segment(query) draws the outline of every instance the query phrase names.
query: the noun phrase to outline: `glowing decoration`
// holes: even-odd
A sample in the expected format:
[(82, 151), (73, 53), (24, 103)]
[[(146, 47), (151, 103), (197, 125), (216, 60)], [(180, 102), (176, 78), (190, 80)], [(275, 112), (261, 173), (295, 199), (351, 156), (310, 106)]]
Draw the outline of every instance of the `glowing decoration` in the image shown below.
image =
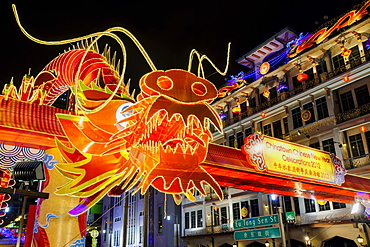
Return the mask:
[(356, 38), (358, 42), (362, 42), (361, 34), (360, 34), (355, 31), (352, 32), (352, 33)]
[(225, 97), (227, 94), (228, 93), (236, 89), (240, 88), (243, 84), (237, 83), (237, 82), (235, 83), (230, 84), (232, 85), (228, 85), (220, 89), (219, 88), (218, 97)]
[(221, 112), (219, 115), (219, 116), (221, 120), (225, 120), (227, 117), (226, 113), (225, 112)]
[[(0, 169), (0, 187), (7, 188), (7, 187), (11, 187), (15, 184), (14, 180), (11, 179), (12, 177), (11, 173), (8, 170), (4, 169)], [(2, 217), (6, 215), (8, 204), (5, 202), (8, 201), (11, 199), (11, 196), (8, 194), (0, 194), (0, 217)], [(0, 225), (3, 224), (4, 220), (0, 219)]]
[(306, 73), (302, 73), (297, 76), (297, 80), (301, 82), (306, 81), (308, 79), (308, 75)]
[(263, 95), (264, 97), (268, 98), (270, 94), (270, 91), (268, 90), (264, 90)]
[(349, 82), (350, 81), (350, 77), (348, 76), (344, 76), (343, 79), (345, 82)]
[(327, 204), (327, 201), (319, 200), (317, 200), (318, 204), (323, 206), (323, 205)]
[(263, 171), (274, 174), (282, 174), (300, 177), (304, 179), (318, 181), (326, 183), (340, 185), (344, 182), (344, 178), (346, 171), (341, 161), (333, 154), (332, 154), (312, 148), (271, 137), (255, 133), (244, 139), (244, 144), (241, 149), (246, 156), (247, 160), (251, 162), (255, 167), (256, 170)]
[(349, 49), (345, 48), (341, 49), (343, 50), (341, 54), (342, 57), (348, 58), (351, 54), (352, 51)]
[(360, 129), (361, 132), (365, 132), (367, 130), (366, 126), (361, 126)]
[(259, 115), (263, 118), (266, 117), (267, 113), (265, 112), (263, 112)]
[[(65, 145), (57, 141), (58, 148), (66, 162), (55, 165), (59, 172), (72, 181), (58, 188), (55, 194), (81, 198), (81, 203), (70, 211), (70, 215), (80, 215), (107, 194), (118, 195), (136, 186), (135, 192), (140, 190), (143, 195), (151, 185), (161, 192), (172, 194), (176, 203), (180, 203), (183, 195), (194, 201), (194, 192), (198, 190), (201, 195), (206, 196), (203, 185), (208, 184), (222, 200), (223, 194), (219, 185), (209, 173), (199, 165), (205, 160), (211, 135), (209, 128), (212, 123), (220, 132), (223, 124), (217, 113), (209, 104), (218, 96), (218, 91), (212, 83), (204, 78), (203, 61), (208, 60), (215, 70), (222, 75), (226, 74), (228, 63), (223, 73), (205, 56), (199, 54), (196, 50), (191, 51), (188, 67), (188, 71), (178, 69), (166, 70), (157, 70), (144, 49), (128, 30), (121, 28), (115, 28), (78, 38), (54, 42), (41, 41), (28, 34), (21, 25), (15, 11), (16, 19), (23, 33), (29, 38), (39, 43), (48, 45), (75, 42), (91, 38), (91, 42), (86, 42), (85, 49), (73, 50), (61, 55), (48, 64), (36, 79), (43, 86), (47, 85), (55, 91), (63, 91), (65, 87), (70, 87), (74, 96), (75, 114), (56, 114), (69, 143)], [(109, 62), (93, 48), (100, 37), (107, 36), (114, 38), (121, 46), (123, 54), (126, 54), (123, 42), (112, 32), (120, 32), (129, 36), (142, 53), (152, 70), (141, 78), (140, 83), (141, 91), (136, 101), (131, 97), (123, 83), (124, 63), (121, 77)], [(197, 76), (190, 71), (194, 54), (198, 57), (199, 63)], [(45, 103), (52, 102), (55, 95), (51, 98), (46, 97)], [(56, 86), (50, 85), (49, 81), (58, 82)], [(97, 80), (102, 76), (104, 77), (102, 81)], [(231, 50), (229, 44), (228, 57)], [(49, 79), (37, 79), (45, 77)], [(74, 72), (71, 77), (70, 71)]]
[(292, 49), (289, 54), (289, 57), (294, 57), (306, 49), (309, 48), (315, 44), (319, 44), (329, 37), (332, 33), (339, 30), (344, 27), (349, 26), (363, 18), (367, 13), (368, 15), (367, 9), (370, 5), (370, 0), (369, 0), (358, 10), (353, 10), (344, 15), (331, 27), (325, 27), (320, 30), (314, 34), (309, 36), (299, 44)]
[(270, 65), (269, 62), (265, 62), (261, 64), (260, 70), (260, 74), (263, 75), (267, 74), (268, 73), (270, 69)]
[(236, 106), (232, 108), (232, 112), (236, 114), (241, 112), (241, 109), (239, 105)]
[(241, 215), (243, 218), (248, 216), (249, 212), (247, 208), (248, 207), (242, 207), (240, 211), (241, 213)]
[(308, 110), (304, 110), (301, 115), (301, 117), (303, 121), (307, 121), (310, 120), (311, 116), (311, 112)]

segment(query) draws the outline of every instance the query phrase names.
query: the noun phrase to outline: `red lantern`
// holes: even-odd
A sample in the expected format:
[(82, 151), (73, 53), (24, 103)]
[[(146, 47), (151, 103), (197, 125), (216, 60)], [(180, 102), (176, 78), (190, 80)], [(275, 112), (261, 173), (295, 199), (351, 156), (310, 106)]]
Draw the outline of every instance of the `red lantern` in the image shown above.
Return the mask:
[(304, 73), (302, 73), (297, 76), (297, 80), (301, 82), (306, 81), (308, 79), (308, 75)]
[(259, 115), (262, 117), (266, 117), (266, 112), (263, 112)]
[(346, 82), (348, 82), (350, 80), (349, 76), (344, 76), (343, 80)]
[(236, 106), (232, 108), (232, 112), (235, 113), (240, 113), (241, 112), (241, 108), (238, 106)]
[(360, 129), (361, 132), (364, 132), (368, 129), (364, 126), (361, 126)]

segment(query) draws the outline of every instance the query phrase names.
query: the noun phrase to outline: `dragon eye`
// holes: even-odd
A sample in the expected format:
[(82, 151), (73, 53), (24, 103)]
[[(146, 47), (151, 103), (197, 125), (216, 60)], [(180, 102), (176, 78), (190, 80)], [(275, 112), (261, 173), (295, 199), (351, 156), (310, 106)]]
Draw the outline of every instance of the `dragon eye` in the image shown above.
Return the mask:
[(194, 82), (191, 87), (192, 91), (198, 96), (203, 96), (207, 93), (207, 89), (205, 85), (203, 83), (199, 82)]
[(169, 77), (165, 76), (161, 76), (159, 77), (158, 77), (157, 81), (157, 85), (163, 90), (168, 90), (172, 89), (173, 86), (173, 82)]
[[(116, 113), (116, 118), (117, 122), (118, 122), (128, 117), (132, 114), (132, 110), (124, 112), (123, 111), (129, 107), (133, 105), (133, 103), (125, 103), (123, 104), (117, 108)], [(121, 122), (123, 123), (119, 123), (118, 125), (124, 128), (127, 126), (128, 122)]]

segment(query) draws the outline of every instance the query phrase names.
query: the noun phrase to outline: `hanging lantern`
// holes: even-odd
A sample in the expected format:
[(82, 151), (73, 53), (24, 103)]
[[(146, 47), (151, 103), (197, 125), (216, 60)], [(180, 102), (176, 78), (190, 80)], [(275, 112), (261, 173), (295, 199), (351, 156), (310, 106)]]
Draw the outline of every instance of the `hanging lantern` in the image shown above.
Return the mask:
[(361, 126), (360, 129), (361, 132), (364, 132), (368, 129), (364, 126)]
[(262, 117), (266, 117), (266, 112), (263, 112), (259, 115)]
[(234, 113), (240, 113), (241, 111), (241, 109), (239, 105), (238, 105), (234, 107), (233, 106), (232, 111)]
[(351, 81), (350, 80), (349, 76), (344, 76), (343, 79), (345, 82)]
[(302, 73), (298, 75), (297, 78), (298, 81), (303, 82), (307, 80), (308, 79), (308, 75), (306, 73)]

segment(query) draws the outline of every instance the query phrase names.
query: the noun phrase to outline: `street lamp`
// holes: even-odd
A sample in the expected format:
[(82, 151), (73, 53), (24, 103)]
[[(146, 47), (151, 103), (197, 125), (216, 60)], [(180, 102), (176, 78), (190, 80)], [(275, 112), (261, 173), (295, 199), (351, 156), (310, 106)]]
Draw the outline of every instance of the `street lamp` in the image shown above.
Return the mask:
[(361, 246), (365, 246), (363, 244), (364, 240), (361, 235), (358, 235), (357, 240), (357, 241)]
[(310, 241), (309, 236), (305, 236), (305, 243), (307, 247), (310, 247), (311, 246), (311, 242)]
[(266, 242), (264, 243), (266, 247), (269, 247), (270, 245), (270, 244), (266, 239)]
[(231, 246), (236, 247), (237, 247), (237, 243), (235, 241), (233, 245)]

